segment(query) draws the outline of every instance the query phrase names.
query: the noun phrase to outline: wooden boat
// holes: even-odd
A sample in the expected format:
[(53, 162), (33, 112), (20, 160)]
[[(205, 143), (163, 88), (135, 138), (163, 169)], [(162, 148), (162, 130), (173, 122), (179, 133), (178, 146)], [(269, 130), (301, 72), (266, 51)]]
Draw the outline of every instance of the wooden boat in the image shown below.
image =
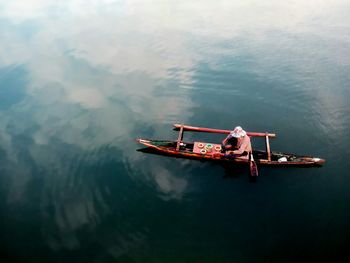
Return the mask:
[[(179, 131), (178, 138), (176, 141), (166, 140), (157, 140), (137, 139), (138, 142), (146, 146), (150, 152), (166, 155), (168, 156), (185, 158), (202, 160), (206, 160), (247, 164), (252, 161), (247, 157), (233, 157), (227, 156), (221, 153), (221, 144), (197, 141), (193, 142), (183, 142), (183, 135), (185, 131), (200, 132), (212, 133), (229, 134), (231, 130), (225, 130), (190, 126), (181, 124), (174, 124), (174, 129)], [(273, 138), (277, 135), (273, 133), (247, 132), (247, 135), (251, 137), (263, 137), (265, 141), (266, 150), (253, 150), (253, 156), (256, 163), (260, 165), (275, 166), (296, 166), (305, 167), (320, 166), (326, 163), (324, 159), (308, 156), (304, 156), (293, 154), (271, 151), (270, 148), (269, 138)]]

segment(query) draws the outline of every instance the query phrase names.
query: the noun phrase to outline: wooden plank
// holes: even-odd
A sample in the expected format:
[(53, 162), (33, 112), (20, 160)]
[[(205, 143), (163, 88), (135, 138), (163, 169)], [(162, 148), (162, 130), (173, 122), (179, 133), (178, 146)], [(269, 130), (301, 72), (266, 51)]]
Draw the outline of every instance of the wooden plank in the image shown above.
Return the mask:
[[(173, 124), (175, 128), (175, 130), (177, 130), (181, 129), (182, 126), (185, 131), (199, 132), (214, 133), (224, 134), (228, 134), (232, 131), (231, 130), (217, 129), (208, 128), (191, 126), (180, 124)], [(266, 135), (269, 137), (273, 138), (276, 137), (276, 134), (272, 133), (251, 132), (250, 132), (247, 132), (247, 135), (251, 137), (266, 137)]]
[(178, 137), (177, 142), (176, 150), (179, 151), (180, 147), (180, 144), (183, 138), (184, 126), (181, 126), (180, 129)]
[(266, 132), (265, 139), (266, 149), (268, 160), (269, 161), (271, 161), (271, 153), (270, 148), (269, 137), (267, 133)]

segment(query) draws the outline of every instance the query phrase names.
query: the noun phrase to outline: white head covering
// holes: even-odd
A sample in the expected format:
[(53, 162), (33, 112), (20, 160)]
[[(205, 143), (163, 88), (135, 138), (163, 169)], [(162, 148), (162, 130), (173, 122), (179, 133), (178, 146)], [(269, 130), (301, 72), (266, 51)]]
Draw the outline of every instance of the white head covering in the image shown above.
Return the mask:
[(235, 127), (233, 131), (231, 133), (232, 136), (236, 138), (240, 138), (245, 136), (246, 134), (246, 133), (242, 128), (241, 126), (236, 126), (238, 127)]

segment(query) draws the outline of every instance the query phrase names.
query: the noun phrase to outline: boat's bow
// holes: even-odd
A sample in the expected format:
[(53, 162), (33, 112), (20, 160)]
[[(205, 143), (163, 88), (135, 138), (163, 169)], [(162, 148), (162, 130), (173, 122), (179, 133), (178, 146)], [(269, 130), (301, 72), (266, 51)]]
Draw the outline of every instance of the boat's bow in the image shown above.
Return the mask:
[(318, 158), (316, 157), (312, 157), (311, 160), (314, 164), (320, 166), (324, 165), (325, 161), (325, 159)]

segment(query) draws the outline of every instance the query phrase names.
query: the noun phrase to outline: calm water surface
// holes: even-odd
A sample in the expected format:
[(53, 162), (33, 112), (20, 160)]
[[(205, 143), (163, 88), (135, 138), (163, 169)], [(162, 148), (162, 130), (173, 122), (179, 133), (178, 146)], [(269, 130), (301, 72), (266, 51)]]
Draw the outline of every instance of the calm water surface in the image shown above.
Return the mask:
[[(350, 5), (349, 1), (248, 1), (115, 1), (111, 0), (95, 1), (13, 0), (0, 3), (0, 262), (266, 262), (292, 262), (304, 260), (339, 259), (346, 254), (350, 240), (350, 166), (348, 161), (350, 128)], [(278, 138), (272, 142), (272, 149), (322, 157), (328, 161), (323, 168), (303, 169), (260, 168), (260, 177), (255, 184), (249, 183), (247, 169), (227, 170), (220, 166), (207, 163), (169, 158), (137, 152), (140, 147), (133, 138), (177, 139), (177, 134), (170, 129), (174, 122), (229, 129), (239, 124), (248, 130), (277, 132)], [(222, 138), (188, 133), (186, 139), (205, 138), (215, 141)], [(253, 139), (255, 149), (264, 145)]]

